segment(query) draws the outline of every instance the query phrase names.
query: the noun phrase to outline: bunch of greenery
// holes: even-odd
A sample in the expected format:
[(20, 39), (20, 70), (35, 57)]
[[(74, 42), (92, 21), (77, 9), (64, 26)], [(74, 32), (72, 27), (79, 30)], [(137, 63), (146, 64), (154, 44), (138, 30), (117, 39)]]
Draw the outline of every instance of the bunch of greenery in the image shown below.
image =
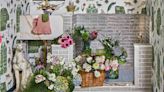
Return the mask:
[(115, 40), (109, 37), (106, 38), (102, 40), (99, 40), (104, 47), (105, 57), (110, 60), (114, 58), (118, 60), (120, 64), (122, 64), (126, 62), (127, 54), (126, 50), (122, 47), (119, 45), (119, 41), (117, 40)]

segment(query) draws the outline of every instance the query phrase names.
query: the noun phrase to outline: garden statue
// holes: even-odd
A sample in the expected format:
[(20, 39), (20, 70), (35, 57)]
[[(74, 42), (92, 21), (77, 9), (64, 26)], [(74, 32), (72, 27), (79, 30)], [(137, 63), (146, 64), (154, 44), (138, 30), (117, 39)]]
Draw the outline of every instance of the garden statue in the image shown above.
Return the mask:
[[(16, 48), (15, 57), (14, 55), (13, 64), (13, 69), (15, 74), (16, 82), (16, 87), (15, 92), (19, 92), (20, 88), (22, 90), (26, 87), (26, 83), (27, 83), (29, 77), (31, 76), (32, 72), (30, 64), (24, 57), (23, 48), (22, 44), (18, 44)], [(20, 77), (21, 74), (21, 79)]]

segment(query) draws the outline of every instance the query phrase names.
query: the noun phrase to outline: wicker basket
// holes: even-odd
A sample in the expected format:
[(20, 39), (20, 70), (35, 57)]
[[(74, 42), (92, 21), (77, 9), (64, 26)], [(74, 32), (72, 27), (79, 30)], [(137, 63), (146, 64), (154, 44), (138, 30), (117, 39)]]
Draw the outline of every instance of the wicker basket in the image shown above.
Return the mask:
[(95, 77), (93, 72), (89, 72), (81, 71), (79, 72), (82, 78), (81, 88), (82, 87), (86, 87), (99, 86), (103, 86), (103, 85), (105, 78), (105, 71), (100, 71), (100, 75), (101, 73), (100, 77), (97, 78)]
[(82, 78), (81, 88), (82, 87), (88, 87), (92, 86), (93, 82), (93, 75), (94, 77), (93, 72), (89, 72), (81, 71), (79, 72)]
[(103, 85), (105, 78), (105, 71), (101, 70), (103, 71), (99, 71), (101, 75), (99, 76), (101, 77), (96, 78), (94, 75), (93, 82), (93, 86), (103, 86)]

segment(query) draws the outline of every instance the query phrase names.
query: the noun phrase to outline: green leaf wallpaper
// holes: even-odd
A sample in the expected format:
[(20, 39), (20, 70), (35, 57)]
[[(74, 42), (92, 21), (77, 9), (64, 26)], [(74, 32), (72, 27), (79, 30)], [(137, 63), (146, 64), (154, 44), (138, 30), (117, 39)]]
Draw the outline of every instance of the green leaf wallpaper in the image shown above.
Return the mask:
[[(147, 0), (147, 4), (146, 6), (147, 10), (147, 14), (153, 19), (151, 19), (152, 27), (150, 33), (150, 42), (153, 46), (154, 52), (154, 58), (157, 58), (152, 62), (154, 62), (153, 67), (154, 65), (153, 72), (153, 92), (164, 92), (164, 64), (163, 66), (164, 62), (163, 58), (164, 56), (164, 50), (163, 52), (164, 44), (164, 31), (163, 29), (164, 25), (164, 21), (162, 21), (164, 17), (164, 0)], [(151, 12), (148, 12), (149, 11)]]
[(7, 21), (9, 20), (9, 16), (8, 12), (6, 8), (2, 8), (0, 11), (1, 16), (0, 14), (0, 19), (1, 29), (0, 27), (1, 30), (0, 31), (4, 31), (6, 28)]
[[(19, 25), (19, 16), (24, 12), (25, 15), (27, 12), (26, 7), (25, 7), (28, 3), (29, 0), (1, 0), (0, 3), (0, 35), (2, 35), (2, 43), (0, 45), (0, 92), (8, 92), (6, 91), (13, 87), (14, 83), (14, 79), (12, 69), (12, 61), (13, 53), (12, 53), (14, 45), (12, 44), (15, 44), (14, 38), (16, 38), (16, 31)], [(13, 91), (8, 91), (11, 92)]]

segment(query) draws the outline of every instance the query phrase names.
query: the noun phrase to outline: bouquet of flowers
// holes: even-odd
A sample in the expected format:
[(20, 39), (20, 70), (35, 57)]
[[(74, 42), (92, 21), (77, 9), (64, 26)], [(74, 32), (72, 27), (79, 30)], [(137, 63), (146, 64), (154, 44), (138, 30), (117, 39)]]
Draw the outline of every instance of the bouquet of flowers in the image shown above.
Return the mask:
[(74, 29), (73, 37), (74, 41), (75, 41), (77, 42), (77, 38), (79, 40), (80, 38), (83, 42), (83, 48), (82, 52), (85, 54), (91, 55), (89, 54), (91, 54), (90, 41), (95, 40), (96, 39), (98, 34), (97, 31), (94, 31), (90, 32), (83, 26), (77, 26), (79, 27), (75, 26)]
[(58, 37), (59, 38), (54, 39), (53, 43), (58, 44), (60, 44), (62, 48), (66, 48), (73, 44), (74, 42), (70, 35), (66, 34), (64, 34)]
[(114, 79), (118, 78), (119, 73), (118, 68), (119, 70), (119, 64), (124, 64), (126, 62), (127, 54), (126, 50), (122, 47), (120, 47), (119, 42), (118, 40), (114, 40), (114, 39), (107, 37), (109, 38), (106, 38), (102, 40), (100, 40), (100, 41), (104, 47), (105, 55), (105, 56), (107, 59), (105, 63), (107, 73), (107, 77)]
[(45, 66), (41, 64), (38, 63), (35, 68), (35, 72), (33, 76), (29, 82), (26, 89), (25, 88), (24, 92), (72, 92), (74, 88), (74, 85), (73, 80), (75, 75), (76, 77), (78, 70), (75, 66), (77, 65), (73, 62), (65, 62), (64, 58), (54, 56), (53, 57), (51, 53), (48, 53), (47, 58), (47, 65)]
[(114, 40), (114, 39), (107, 37), (109, 38), (106, 38), (102, 40), (100, 40), (101, 43), (104, 47), (105, 54), (106, 58), (110, 60), (111, 59), (117, 59), (119, 63), (120, 64), (124, 64), (126, 62), (127, 54), (126, 50), (122, 47), (120, 47), (119, 42), (118, 40)]
[(100, 70), (104, 71), (106, 67), (105, 68), (105, 63), (106, 59), (105, 56), (101, 55), (103, 56), (84, 56), (80, 55), (78, 56), (73, 60), (76, 62), (76, 63), (79, 69), (79, 70), (87, 72), (93, 72), (95, 77), (97, 78), (100, 77), (100, 73), (99, 70)]

